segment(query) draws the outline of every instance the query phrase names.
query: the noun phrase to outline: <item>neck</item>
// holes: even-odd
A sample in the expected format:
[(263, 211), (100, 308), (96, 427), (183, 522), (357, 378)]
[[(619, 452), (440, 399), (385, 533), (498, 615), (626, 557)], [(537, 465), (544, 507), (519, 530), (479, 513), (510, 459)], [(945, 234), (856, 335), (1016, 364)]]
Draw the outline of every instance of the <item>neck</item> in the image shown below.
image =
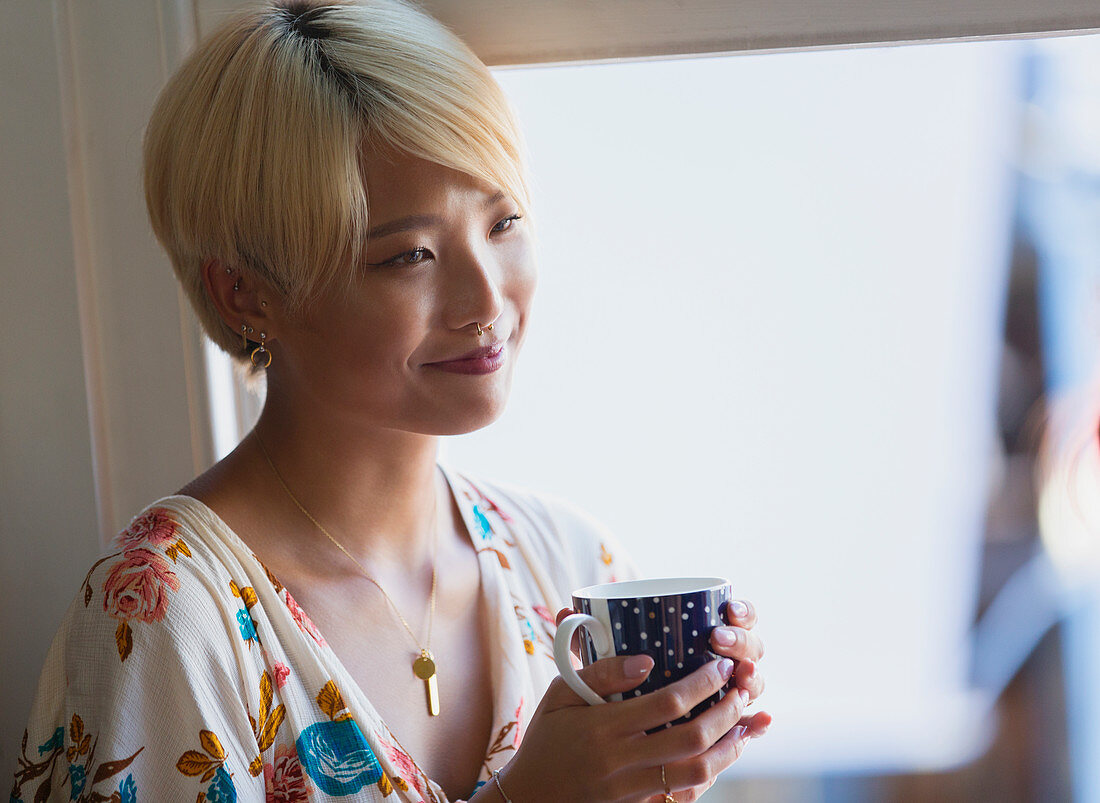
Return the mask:
[(266, 452), (292, 495), (332, 537), (365, 566), (392, 561), (415, 565), (432, 554), (436, 532), (448, 509), (445, 483), (436, 470), (438, 437), (379, 427), (339, 426), (321, 416), (295, 415), (293, 410), (270, 399), (252, 434), (240, 446), (258, 474), (258, 483), (265, 488), (267, 499), (293, 521), (296, 516), (301, 522), (304, 539), (325, 538), (293, 502), (262, 453)]

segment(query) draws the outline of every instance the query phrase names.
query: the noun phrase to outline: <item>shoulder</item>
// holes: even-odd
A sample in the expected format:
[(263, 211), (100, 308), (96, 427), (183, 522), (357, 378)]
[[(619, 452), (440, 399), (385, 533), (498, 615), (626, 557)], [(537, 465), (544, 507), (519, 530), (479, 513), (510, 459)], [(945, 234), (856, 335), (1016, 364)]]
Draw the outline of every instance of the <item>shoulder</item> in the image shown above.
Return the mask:
[[(205, 657), (206, 674), (217, 674), (219, 666), (233, 667), (228, 627), (235, 617), (233, 570), (209, 543), (177, 498), (171, 497), (147, 507), (121, 531), (87, 573), (57, 635), (64, 642), (65, 662), (70, 667), (93, 660), (115, 665), (117, 672), (140, 675), (143, 667), (159, 665), (173, 657)], [(85, 678), (101, 684), (107, 673), (85, 674)], [(218, 659), (228, 651), (225, 662)]]
[(23, 744), (37, 745), (38, 753), (68, 747), (69, 765), (35, 765), (16, 780), (30, 788), (72, 783), (75, 796), (84, 783), (117, 789), (123, 800), (139, 792), (170, 790), (176, 800), (195, 795), (185, 758), (203, 738), (220, 754), (207, 759), (212, 776), (228, 754), (232, 762), (255, 748), (247, 710), (253, 669), (258, 675), (259, 650), (245, 638), (244, 625), (235, 613), (242, 603), (232, 595), (232, 569), (172, 497), (144, 509), (113, 541), (87, 573), (56, 634), (41, 675)]
[(475, 507), (497, 514), (513, 530), (519, 528), (526, 537), (526, 546), (548, 565), (565, 570), (570, 590), (587, 585), (636, 577), (637, 570), (616, 536), (602, 522), (574, 503), (556, 494), (535, 491), (512, 484), (470, 475), (464, 472), (451, 471), (457, 475), (468, 490), (468, 496)]

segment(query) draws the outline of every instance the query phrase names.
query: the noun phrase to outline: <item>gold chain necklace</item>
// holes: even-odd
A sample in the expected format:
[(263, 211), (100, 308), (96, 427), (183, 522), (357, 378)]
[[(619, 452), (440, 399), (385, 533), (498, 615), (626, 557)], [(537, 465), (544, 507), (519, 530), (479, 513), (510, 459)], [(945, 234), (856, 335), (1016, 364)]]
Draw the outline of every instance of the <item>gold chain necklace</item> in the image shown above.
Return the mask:
[(420, 651), (419, 656), (413, 661), (412, 670), (415, 676), (424, 682), (428, 714), (433, 717), (439, 715), (440, 710), (436, 677), (436, 665), (430, 647), (435, 605), (437, 581), (438, 525), (437, 515), (438, 501), (437, 495), (433, 492), (433, 540), (432, 579), (429, 606), (426, 643), (422, 646), (411, 628), (381, 584), (372, 577), (358, 560), (323, 527), (295, 496), (276, 467), (257, 432), (253, 430), (253, 434), (269, 466), (285, 492), (303, 514), (342, 552), (357, 566), (362, 574), (381, 592)]

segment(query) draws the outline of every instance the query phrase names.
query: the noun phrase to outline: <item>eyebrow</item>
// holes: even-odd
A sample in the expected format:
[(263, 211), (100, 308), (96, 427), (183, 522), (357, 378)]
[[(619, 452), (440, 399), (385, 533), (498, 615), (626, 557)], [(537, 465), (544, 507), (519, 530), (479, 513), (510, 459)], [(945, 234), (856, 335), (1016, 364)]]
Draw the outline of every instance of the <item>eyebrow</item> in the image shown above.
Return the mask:
[[(368, 241), (389, 236), (396, 233), (438, 225), (442, 221), (438, 216), (432, 215), (414, 214), (383, 223), (370, 229), (367, 234)], [(489, 208), (505, 198), (505, 194), (499, 191), (485, 201), (484, 206)]]

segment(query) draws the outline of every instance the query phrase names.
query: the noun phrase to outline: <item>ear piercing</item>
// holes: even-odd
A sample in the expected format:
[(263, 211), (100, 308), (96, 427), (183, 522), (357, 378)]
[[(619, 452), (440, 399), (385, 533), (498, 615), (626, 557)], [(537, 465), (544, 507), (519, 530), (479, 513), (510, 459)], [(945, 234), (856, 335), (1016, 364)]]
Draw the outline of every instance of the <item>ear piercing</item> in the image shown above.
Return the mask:
[(272, 359), (272, 353), (265, 348), (266, 332), (260, 332), (260, 345), (253, 350), (250, 355), (250, 359), (253, 365), (264, 370), (270, 366)]

